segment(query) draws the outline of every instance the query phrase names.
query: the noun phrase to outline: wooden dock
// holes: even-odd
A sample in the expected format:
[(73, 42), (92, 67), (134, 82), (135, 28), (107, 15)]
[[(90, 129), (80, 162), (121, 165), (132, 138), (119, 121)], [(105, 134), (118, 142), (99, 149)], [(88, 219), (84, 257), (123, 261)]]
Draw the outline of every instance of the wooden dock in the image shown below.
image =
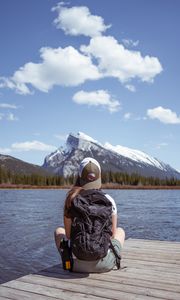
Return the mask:
[(117, 271), (111, 271), (107, 273), (99, 274), (82, 274), (72, 273), (62, 270), (61, 266), (57, 265), (37, 273), (28, 275), (5, 283), (0, 286), (0, 299), (8, 299), (27, 300), (25, 299), (38, 300), (58, 299), (67, 300), (83, 300), (87, 299), (92, 300), (113, 299), (120, 300), (165, 299), (174, 300), (172, 299), (180, 300), (180, 243), (174, 242), (130, 239), (126, 240), (122, 255), (122, 269)]

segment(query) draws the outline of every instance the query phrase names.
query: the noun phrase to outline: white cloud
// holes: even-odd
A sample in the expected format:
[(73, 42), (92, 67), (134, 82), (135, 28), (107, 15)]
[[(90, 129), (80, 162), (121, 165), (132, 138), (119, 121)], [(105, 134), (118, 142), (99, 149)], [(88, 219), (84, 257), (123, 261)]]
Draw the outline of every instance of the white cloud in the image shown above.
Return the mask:
[(73, 99), (73, 101), (77, 103), (78, 104), (86, 104), (92, 106), (102, 106), (107, 108), (111, 113), (114, 112), (118, 111), (120, 108), (120, 102), (117, 100), (112, 98), (108, 91), (102, 90), (100, 90), (88, 92), (82, 90), (74, 94)]
[(34, 63), (30, 62), (26, 64), (14, 73), (14, 75), (10, 78), (1, 78), (1, 87), (7, 87), (13, 89), (15, 89), (17, 93), (23, 94), (27, 94), (31, 93), (31, 92), (27, 85), (30, 84), (35, 88), (43, 92), (48, 92), (54, 85), (67, 86), (76, 86), (83, 83), (87, 80), (93, 80), (98, 79), (101, 77), (96, 66), (93, 65), (90, 57), (84, 55), (80, 53), (73, 47), (70, 46), (63, 49), (60, 47), (55, 49), (51, 48), (40, 48), (40, 55), (42, 59), (42, 63)]
[(11, 145), (11, 149), (13, 150), (22, 151), (33, 151), (31, 150), (40, 151), (53, 151), (57, 149), (55, 146), (46, 144), (39, 141), (35, 141), (37, 140), (33, 141), (29, 141), (18, 143), (14, 143)]
[(18, 119), (13, 113), (3, 114), (5, 113), (0, 113), (0, 120), (13, 121), (18, 121)]
[(134, 41), (131, 39), (123, 39), (122, 41), (125, 46), (128, 47), (137, 47), (139, 44), (139, 40)]
[(124, 114), (124, 118), (125, 120), (129, 120), (132, 116), (132, 113), (129, 112)]
[(113, 77), (118, 78), (121, 83), (126, 83), (134, 78), (138, 78), (144, 82), (153, 82), (154, 77), (162, 71), (162, 67), (158, 59), (159, 58), (147, 56), (143, 57), (139, 51), (134, 51), (125, 49), (123, 45), (118, 43), (118, 42), (114, 37), (110, 36), (99, 36), (91, 39), (88, 46), (82, 45), (80, 50), (84, 53), (96, 58), (98, 62), (98, 66), (100, 71), (102, 72), (104, 76), (109, 76)]
[(130, 84), (126, 84), (125, 86), (128, 90), (132, 92), (136, 92), (136, 90), (135, 86), (134, 86)]
[(53, 7), (52, 11), (57, 11), (58, 15), (54, 22), (57, 28), (61, 29), (67, 34), (75, 36), (80, 35), (90, 36), (91, 37), (99, 35), (100, 35), (107, 30), (106, 29), (110, 27), (110, 25), (106, 26), (102, 17), (94, 15), (91, 14), (88, 7), (84, 6), (75, 6), (70, 8), (66, 7), (63, 6), (63, 3), (59, 3), (57, 6)]
[[(16, 75), (16, 72), (21, 72), (19, 73), (23, 74), (23, 68), (24, 67), (20, 68), (20, 71), (16, 71), (14, 74), (14, 76), (9, 78), (4, 77), (0, 77), (0, 88), (8, 88), (14, 90), (18, 93), (23, 95), (27, 94), (31, 94), (30, 90), (29, 89), (26, 84), (21, 82), (17, 79), (16, 78), (15, 73)], [(25, 77), (24, 80), (26, 80)]]
[(177, 116), (177, 114), (169, 109), (166, 109), (160, 106), (152, 109), (148, 109), (147, 112), (147, 116), (152, 119), (157, 119), (161, 122), (167, 124), (180, 124), (180, 116)]
[(9, 113), (7, 116), (7, 120), (10, 121), (17, 121), (18, 119), (16, 116), (15, 117), (13, 113)]
[(5, 108), (10, 109), (17, 109), (17, 106), (13, 104), (4, 103), (0, 103), (0, 108), (4, 108), (7, 109)]

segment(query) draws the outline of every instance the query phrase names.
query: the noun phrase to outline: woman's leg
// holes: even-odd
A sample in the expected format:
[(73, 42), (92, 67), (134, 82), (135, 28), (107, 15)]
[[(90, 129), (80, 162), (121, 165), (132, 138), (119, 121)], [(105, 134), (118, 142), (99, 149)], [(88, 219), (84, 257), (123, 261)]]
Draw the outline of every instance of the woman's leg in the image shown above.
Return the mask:
[(113, 238), (119, 241), (122, 247), (123, 247), (124, 242), (125, 238), (125, 232), (122, 228), (118, 227), (117, 229), (116, 227), (116, 230), (115, 234)]
[(55, 241), (57, 249), (59, 250), (61, 240), (64, 238), (65, 238), (65, 229), (61, 227), (59, 227), (55, 230), (54, 235)]

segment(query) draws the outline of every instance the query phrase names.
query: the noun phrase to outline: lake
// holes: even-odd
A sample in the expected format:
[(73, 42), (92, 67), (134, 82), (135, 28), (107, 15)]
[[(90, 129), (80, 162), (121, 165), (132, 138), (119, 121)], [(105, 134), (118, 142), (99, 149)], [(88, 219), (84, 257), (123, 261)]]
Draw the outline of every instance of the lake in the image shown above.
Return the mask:
[[(54, 244), (54, 231), (56, 227), (63, 225), (63, 208), (64, 200), (67, 190), (42, 190), (0, 190), (0, 283), (46, 268), (59, 263), (60, 259)], [(126, 238), (137, 238), (180, 241), (180, 190), (108, 190), (107, 192), (115, 199), (118, 210), (118, 225), (124, 228), (126, 232)]]

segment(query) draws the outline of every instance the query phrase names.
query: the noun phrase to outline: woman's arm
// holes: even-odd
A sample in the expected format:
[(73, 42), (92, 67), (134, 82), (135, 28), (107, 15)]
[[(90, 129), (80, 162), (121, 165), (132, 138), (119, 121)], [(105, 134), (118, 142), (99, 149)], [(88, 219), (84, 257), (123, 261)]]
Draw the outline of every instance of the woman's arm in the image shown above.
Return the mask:
[(65, 232), (67, 239), (70, 239), (71, 228), (71, 224), (72, 222), (71, 218), (66, 218), (68, 217), (64, 216), (64, 222)]
[(109, 194), (105, 194), (105, 195), (110, 202), (111, 202), (112, 206), (112, 237), (113, 239), (116, 233), (117, 225), (117, 208), (116, 204), (114, 200)]
[(113, 214), (112, 217), (112, 238), (114, 238), (116, 232), (117, 224), (117, 214)]

